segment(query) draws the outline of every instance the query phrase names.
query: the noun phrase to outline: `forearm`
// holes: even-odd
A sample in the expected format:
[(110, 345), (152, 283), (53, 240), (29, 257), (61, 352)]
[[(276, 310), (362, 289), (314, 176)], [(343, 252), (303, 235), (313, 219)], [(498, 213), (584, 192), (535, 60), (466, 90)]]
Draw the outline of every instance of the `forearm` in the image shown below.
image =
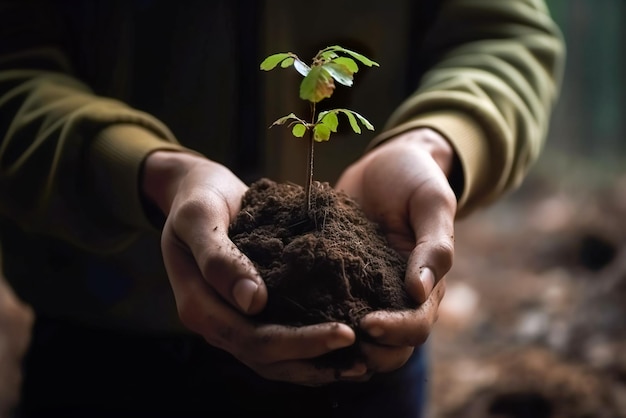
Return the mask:
[[(0, 162), (0, 214), (37, 233), (55, 236), (94, 251), (113, 251), (132, 239), (137, 231), (150, 227), (142, 210), (139, 194), (139, 175), (141, 164), (147, 155), (157, 149), (180, 149), (170, 131), (153, 117), (133, 109), (118, 101), (94, 95), (88, 87), (63, 72), (63, 64), (55, 65), (55, 57), (62, 63), (62, 55), (52, 50), (40, 50), (27, 53), (3, 57), (0, 73)], [(23, 69), (27, 62), (33, 69)]]

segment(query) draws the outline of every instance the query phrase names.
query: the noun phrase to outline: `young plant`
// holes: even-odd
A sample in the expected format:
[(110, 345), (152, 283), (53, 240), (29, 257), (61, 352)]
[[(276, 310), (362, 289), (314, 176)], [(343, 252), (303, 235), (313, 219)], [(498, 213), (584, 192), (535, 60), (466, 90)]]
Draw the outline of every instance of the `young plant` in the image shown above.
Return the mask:
[(307, 175), (305, 185), (305, 208), (308, 214), (311, 208), (311, 189), (313, 181), (314, 151), (314, 142), (329, 141), (332, 132), (336, 132), (339, 122), (338, 115), (342, 114), (346, 116), (354, 133), (361, 134), (359, 123), (369, 130), (374, 130), (373, 125), (361, 115), (349, 109), (341, 108), (323, 111), (316, 115), (316, 104), (322, 100), (331, 97), (335, 88), (335, 81), (346, 86), (352, 86), (354, 74), (359, 70), (356, 60), (369, 67), (380, 65), (376, 62), (354, 51), (336, 45), (327, 47), (319, 51), (313, 58), (310, 66), (304, 63), (296, 54), (289, 52), (270, 55), (260, 65), (261, 70), (268, 71), (277, 67), (286, 68), (293, 66), (295, 70), (304, 77), (300, 83), (299, 94), (300, 98), (310, 103), (310, 113), (308, 121), (291, 113), (278, 119), (270, 126), (281, 125), (288, 122), (294, 137), (301, 138), (308, 132), (308, 160)]

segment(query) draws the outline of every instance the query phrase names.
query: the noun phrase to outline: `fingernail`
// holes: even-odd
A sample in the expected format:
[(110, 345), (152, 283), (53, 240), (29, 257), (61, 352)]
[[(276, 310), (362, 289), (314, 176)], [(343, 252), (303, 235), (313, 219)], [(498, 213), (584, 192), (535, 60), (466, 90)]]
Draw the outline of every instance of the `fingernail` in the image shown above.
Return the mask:
[(331, 350), (335, 350), (341, 348), (347, 347), (353, 344), (355, 342), (354, 341), (351, 337), (347, 336), (340, 336), (328, 341), (326, 345)]
[(370, 336), (374, 338), (378, 338), (382, 336), (384, 333), (384, 332), (383, 328), (379, 327), (373, 327), (367, 330), (367, 331)]
[(356, 364), (351, 368), (347, 370), (343, 370), (340, 372), (340, 376), (343, 377), (356, 377), (364, 375), (367, 371), (367, 367), (366, 365), (362, 363), (357, 363), (359, 364)]
[(251, 305), (253, 300), (254, 296), (258, 289), (257, 283), (250, 279), (245, 278), (238, 281), (233, 288), (233, 296), (235, 300), (240, 307), (243, 311), (247, 312)]
[(427, 267), (422, 267), (420, 270), (419, 278), (422, 284), (424, 292), (424, 299), (428, 298), (434, 286), (435, 278), (433, 271)]

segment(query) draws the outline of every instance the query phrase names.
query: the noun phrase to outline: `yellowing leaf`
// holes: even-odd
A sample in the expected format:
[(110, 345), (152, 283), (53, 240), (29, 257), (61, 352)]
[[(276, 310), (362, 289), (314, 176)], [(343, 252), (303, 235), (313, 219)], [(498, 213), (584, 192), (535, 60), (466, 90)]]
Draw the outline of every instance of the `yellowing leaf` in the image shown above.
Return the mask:
[(329, 73), (321, 66), (314, 66), (305, 77), (300, 84), (300, 98), (311, 102), (316, 103), (326, 98), (331, 97), (335, 87), (333, 79)]
[(288, 121), (293, 120), (297, 121), (301, 123), (305, 123), (299, 118), (293, 113), (293, 112), (288, 115), (282, 117), (273, 122), (271, 126), (270, 127), (277, 125), (281, 125), (287, 122)]
[(331, 131), (329, 127), (323, 124), (317, 124), (313, 129), (313, 139), (317, 142), (319, 142), (328, 141), (330, 137), (331, 133)]

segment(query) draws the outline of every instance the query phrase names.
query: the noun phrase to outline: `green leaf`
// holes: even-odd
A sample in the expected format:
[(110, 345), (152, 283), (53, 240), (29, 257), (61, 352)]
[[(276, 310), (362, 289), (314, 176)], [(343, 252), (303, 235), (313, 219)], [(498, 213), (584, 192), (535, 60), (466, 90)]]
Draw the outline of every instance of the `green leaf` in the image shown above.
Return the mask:
[(281, 62), (280, 65), (282, 68), (286, 68), (294, 64), (294, 58), (292, 57), (288, 57)]
[(346, 57), (338, 57), (334, 59), (333, 58), (332, 62), (338, 64), (346, 66), (352, 73), (357, 73), (359, 68), (355, 61), (353, 59)]
[(374, 126), (364, 117), (358, 113), (353, 111), (349, 111), (353, 114), (354, 114), (367, 129), (372, 131), (374, 130)]
[(309, 72), (302, 81), (300, 85), (300, 99), (307, 100), (313, 103), (317, 103), (325, 98), (331, 97), (335, 87), (332, 76), (330, 75), (328, 71), (321, 66), (315, 66), (311, 68)]
[(354, 115), (349, 111), (344, 110), (340, 110), (348, 117), (350, 125), (355, 133), (360, 134), (361, 130)]
[(330, 75), (338, 82), (346, 86), (352, 86), (353, 82), (353, 72), (350, 71), (347, 66), (341, 64), (337, 64), (332, 62), (321, 65), (323, 68), (327, 70)]
[(274, 69), (277, 65), (287, 58), (292, 55), (289, 53), (278, 53), (269, 56), (263, 60), (263, 61), (260, 65), (260, 69), (267, 71)]
[(323, 124), (317, 124), (313, 129), (313, 139), (317, 142), (321, 142), (330, 140), (329, 139), (331, 134), (331, 130), (327, 125)]
[(293, 126), (292, 131), (293, 136), (300, 138), (303, 137), (307, 130), (306, 126), (301, 123), (298, 123)]
[(333, 132), (337, 132), (338, 122), (338, 118), (336, 112), (328, 111), (324, 111), (326, 112), (321, 112), (318, 118), (318, 122), (323, 124), (329, 127), (329, 129)]
[(363, 55), (356, 52), (337, 45), (326, 48), (325, 47), (325, 51), (338, 51), (350, 55), (354, 58), (358, 60), (365, 65), (370, 67), (373, 66), (379, 66), (378, 63), (368, 58)]
[(319, 58), (325, 61), (329, 61), (338, 56), (334, 51), (323, 51), (319, 54)]
[(355, 133), (359, 134), (361, 133), (361, 129), (358, 123), (359, 120), (368, 130), (374, 130), (374, 127), (368, 120), (358, 113), (348, 109), (334, 109), (325, 112), (332, 112), (336, 113), (341, 112), (347, 116), (350, 123), (351, 127)]

